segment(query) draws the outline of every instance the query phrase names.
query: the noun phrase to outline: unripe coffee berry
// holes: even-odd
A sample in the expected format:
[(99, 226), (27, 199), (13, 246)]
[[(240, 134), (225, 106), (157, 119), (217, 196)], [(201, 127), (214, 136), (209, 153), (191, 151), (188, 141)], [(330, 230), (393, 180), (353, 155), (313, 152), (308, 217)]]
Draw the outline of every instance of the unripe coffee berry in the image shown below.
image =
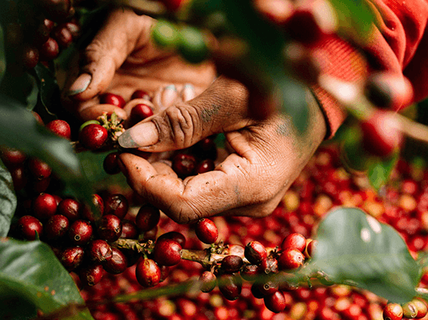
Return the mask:
[(412, 301), (405, 303), (402, 307), (403, 312), (403, 316), (408, 319), (411, 319), (416, 318), (416, 317), (418, 313), (416, 307), (413, 302), (414, 301)]
[(100, 103), (103, 104), (110, 104), (120, 108), (122, 108), (124, 107), (126, 103), (122, 96), (116, 94), (110, 93), (104, 93), (100, 95)]
[(49, 240), (54, 240), (58, 239), (62, 237), (68, 232), (69, 226), (69, 222), (68, 218), (62, 215), (56, 214), (49, 218), (47, 222), (44, 227), (44, 237)]
[(290, 249), (294, 249), (298, 250), (302, 252), (305, 250), (306, 244), (306, 239), (302, 234), (298, 233), (292, 233), (285, 237), (282, 243), (281, 244), (281, 249), (283, 250)]
[(261, 262), (267, 258), (267, 253), (266, 249), (264, 245), (257, 241), (251, 241), (246, 245), (245, 250), (245, 258), (251, 263), (255, 265), (259, 264)]
[(106, 241), (99, 239), (97, 239), (90, 242), (86, 250), (87, 253), (92, 261), (99, 264), (104, 262), (112, 258), (113, 252), (111, 247)]
[(122, 232), (122, 230), (121, 219), (115, 215), (109, 214), (110, 215), (105, 215), (102, 217), (98, 226), (97, 232), (100, 238), (111, 242), (116, 241), (120, 236)]
[(284, 270), (294, 270), (299, 268), (303, 265), (305, 258), (301, 251), (300, 251), (296, 249), (287, 249), (281, 253), (277, 260), (279, 269)]
[(116, 248), (112, 248), (112, 256), (109, 260), (104, 261), (103, 266), (105, 270), (106, 271), (112, 274), (119, 274), (123, 272), (127, 269), (128, 265), (128, 262), (126, 257), (121, 250)]
[(46, 124), (46, 128), (48, 129), (57, 135), (66, 139), (70, 140), (71, 138), (71, 130), (70, 126), (66, 121), (57, 119), (59, 120), (53, 120)]
[(81, 220), (75, 220), (71, 225), (69, 229), (68, 234), (69, 238), (73, 244), (78, 245), (83, 245), (85, 244), (91, 239), (93, 231), (92, 227), (87, 221)]
[(195, 232), (199, 240), (207, 244), (209, 244), (213, 243), (217, 240), (218, 236), (218, 230), (216, 226), (212, 220), (205, 218), (201, 218), (196, 224), (195, 228)]
[(137, 280), (142, 286), (147, 287), (152, 287), (158, 285), (160, 282), (161, 275), (161, 271), (159, 267), (155, 261), (151, 259), (146, 258), (137, 263), (136, 270), (136, 274)]
[(42, 193), (34, 199), (33, 204), (32, 202), (33, 215), (39, 219), (47, 219), (51, 217), (56, 214), (57, 208), (57, 203), (55, 197), (50, 194), (44, 193)]
[(120, 219), (124, 218), (127, 213), (129, 208), (129, 204), (128, 201), (124, 195), (120, 194), (112, 194), (107, 197), (104, 202), (104, 215), (107, 215), (112, 214), (120, 218)]
[(85, 148), (89, 150), (96, 150), (102, 148), (105, 144), (108, 138), (108, 133), (107, 129), (100, 125), (92, 123), (87, 125), (83, 127), (79, 134), (79, 141), (83, 146)]
[(144, 205), (140, 208), (136, 217), (136, 225), (140, 232), (144, 232), (148, 231), (152, 229), (158, 224), (160, 217), (160, 210), (154, 206), (149, 204), (145, 204), (147, 205)]
[(178, 264), (181, 260), (181, 252), (182, 248), (178, 242), (171, 239), (160, 239), (155, 242), (155, 246), (153, 250), (153, 259), (160, 265), (170, 266)]
[(40, 221), (36, 218), (30, 215), (25, 215), (18, 220), (18, 223), (17, 228), (20, 235), (24, 238), (28, 240), (35, 240), (37, 236), (41, 236), (43, 229), (43, 227)]

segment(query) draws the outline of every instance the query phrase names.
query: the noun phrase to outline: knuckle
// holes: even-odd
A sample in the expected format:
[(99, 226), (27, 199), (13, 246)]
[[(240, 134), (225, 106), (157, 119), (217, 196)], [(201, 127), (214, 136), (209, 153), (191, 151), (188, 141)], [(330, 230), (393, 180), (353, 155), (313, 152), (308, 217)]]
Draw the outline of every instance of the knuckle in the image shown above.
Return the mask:
[(173, 106), (175, 107), (170, 107), (165, 110), (166, 121), (169, 128), (170, 134), (173, 141), (177, 148), (181, 149), (191, 145), (196, 141), (198, 141), (199, 136), (198, 117), (197, 111), (193, 108), (186, 107), (182, 106)]

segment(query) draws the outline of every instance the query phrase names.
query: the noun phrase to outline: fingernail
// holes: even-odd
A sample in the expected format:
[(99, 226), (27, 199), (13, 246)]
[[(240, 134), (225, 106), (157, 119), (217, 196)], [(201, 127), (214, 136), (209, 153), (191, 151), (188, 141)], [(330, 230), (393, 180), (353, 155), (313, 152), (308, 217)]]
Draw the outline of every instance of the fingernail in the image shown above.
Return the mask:
[(165, 87), (163, 92), (162, 95), (161, 102), (163, 106), (167, 107), (171, 105), (176, 101), (178, 94), (177, 90), (175, 86), (176, 85), (169, 85)]
[(138, 124), (131, 128), (127, 130), (119, 137), (118, 141), (120, 146), (124, 148), (130, 148), (145, 147), (150, 146), (158, 142), (159, 138), (158, 132), (156, 126), (151, 122), (147, 122)]
[(191, 84), (188, 83), (184, 85), (182, 92), (182, 97), (183, 101), (187, 101), (192, 99), (196, 96), (194, 86)]
[(86, 90), (91, 82), (92, 78), (93, 77), (89, 74), (85, 73), (79, 76), (71, 86), (68, 92), (68, 95), (71, 96), (76, 95)]

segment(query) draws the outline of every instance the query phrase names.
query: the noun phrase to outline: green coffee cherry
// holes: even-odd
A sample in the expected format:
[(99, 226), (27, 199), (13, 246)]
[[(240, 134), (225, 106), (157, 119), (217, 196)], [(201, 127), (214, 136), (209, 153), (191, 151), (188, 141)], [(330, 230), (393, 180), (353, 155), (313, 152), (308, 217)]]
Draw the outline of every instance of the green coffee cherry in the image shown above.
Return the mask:
[(178, 49), (183, 58), (189, 62), (194, 64), (200, 63), (205, 60), (208, 56), (209, 51), (203, 35), (201, 31), (193, 27), (186, 26), (181, 29), (179, 34), (179, 38)]
[(177, 29), (174, 24), (164, 20), (159, 20), (154, 26), (152, 32), (152, 38), (156, 45), (163, 48), (171, 49), (175, 48), (178, 44), (179, 38), (179, 34)]

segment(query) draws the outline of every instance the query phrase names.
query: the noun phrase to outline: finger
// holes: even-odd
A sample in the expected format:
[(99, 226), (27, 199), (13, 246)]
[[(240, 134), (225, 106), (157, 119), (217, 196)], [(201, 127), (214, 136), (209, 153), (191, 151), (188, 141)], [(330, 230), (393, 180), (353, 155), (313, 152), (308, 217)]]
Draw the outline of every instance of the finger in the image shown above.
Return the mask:
[(221, 132), (227, 132), (243, 128), (254, 122), (248, 117), (247, 102), (248, 93), (243, 85), (235, 81), (227, 79), (218, 80), (209, 88), (196, 98), (186, 103), (182, 103), (174, 105), (155, 115), (141, 122), (124, 132), (119, 139), (119, 144), (125, 148), (137, 148), (139, 147), (148, 152), (158, 152), (170, 150), (184, 149), (191, 146), (205, 137)]
[(195, 89), (193, 85), (189, 83), (188, 83), (184, 85), (182, 90), (181, 93), (181, 97), (182, 101), (188, 101), (196, 97), (196, 94)]
[(76, 77), (70, 81), (67, 93), (68, 97), (75, 100), (82, 101), (88, 100), (100, 93), (105, 91), (111, 82), (116, 70), (120, 67), (127, 57), (136, 47), (148, 42), (150, 35), (149, 31), (153, 21), (150, 17), (140, 17), (130, 10), (119, 9), (112, 12), (103, 27), (94, 38), (83, 54), (81, 67)]

